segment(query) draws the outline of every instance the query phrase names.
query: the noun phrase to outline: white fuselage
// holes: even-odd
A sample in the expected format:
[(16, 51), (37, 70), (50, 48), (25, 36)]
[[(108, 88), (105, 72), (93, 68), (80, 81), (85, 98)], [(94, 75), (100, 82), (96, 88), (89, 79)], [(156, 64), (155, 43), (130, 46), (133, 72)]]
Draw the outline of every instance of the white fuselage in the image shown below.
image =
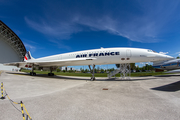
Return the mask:
[[(39, 66), (73, 66), (86, 65), (90, 65), (95, 64), (93, 65), (110, 64), (131, 63), (144, 62), (154, 61), (167, 60), (172, 59), (172, 57), (154, 52), (152, 50), (135, 48), (103, 48), (99, 49), (89, 50), (74, 52), (68, 53), (55, 55), (41, 58), (29, 60), (32, 62), (37, 63), (35, 62), (39, 63)], [(81, 59), (85, 59), (85, 58), (88, 60), (81, 61), (77, 60), (72, 62), (71, 60)], [(48, 61), (53, 61), (55, 62), (51, 62), (47, 64)], [(57, 62), (59, 61), (64, 61), (62, 62)], [(92, 58), (93, 60), (90, 59)]]

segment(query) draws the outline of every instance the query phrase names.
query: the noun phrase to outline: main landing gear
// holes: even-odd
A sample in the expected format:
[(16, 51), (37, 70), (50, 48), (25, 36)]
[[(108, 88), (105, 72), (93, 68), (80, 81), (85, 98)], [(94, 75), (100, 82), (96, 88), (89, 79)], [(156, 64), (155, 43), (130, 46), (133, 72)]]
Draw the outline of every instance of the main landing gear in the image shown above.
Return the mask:
[(32, 76), (36, 76), (36, 73), (34, 72), (30, 72), (31, 77)]
[[(36, 73), (34, 71), (34, 65), (32, 65), (32, 72), (30, 72), (31, 77), (32, 76), (36, 76)], [(54, 76), (54, 73), (52, 73), (53, 69), (53, 67), (50, 67), (50, 73), (48, 73), (48, 76)]]
[(50, 73), (48, 73), (48, 76), (54, 76), (54, 73), (52, 73), (53, 68), (51, 66), (50, 69)]
[(32, 76), (36, 76), (36, 73), (34, 71), (34, 65), (32, 65), (32, 72), (30, 72), (31, 77)]
[(94, 72), (95, 66), (93, 63), (92, 68), (93, 66), (93, 70), (91, 70), (91, 66), (89, 65), (88, 65), (91, 73), (92, 73), (91, 81), (94, 81), (95, 79), (94, 74), (95, 70)]
[(54, 76), (54, 73), (48, 73), (48, 76)]

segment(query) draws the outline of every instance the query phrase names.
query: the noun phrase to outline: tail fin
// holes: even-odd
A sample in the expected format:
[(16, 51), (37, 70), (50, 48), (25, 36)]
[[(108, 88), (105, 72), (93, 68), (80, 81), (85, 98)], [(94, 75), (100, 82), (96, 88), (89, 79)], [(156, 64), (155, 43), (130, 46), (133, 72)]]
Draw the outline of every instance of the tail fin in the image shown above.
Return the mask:
[(34, 59), (31, 55), (30, 51), (29, 51), (25, 54), (24, 61), (28, 61), (29, 60)]

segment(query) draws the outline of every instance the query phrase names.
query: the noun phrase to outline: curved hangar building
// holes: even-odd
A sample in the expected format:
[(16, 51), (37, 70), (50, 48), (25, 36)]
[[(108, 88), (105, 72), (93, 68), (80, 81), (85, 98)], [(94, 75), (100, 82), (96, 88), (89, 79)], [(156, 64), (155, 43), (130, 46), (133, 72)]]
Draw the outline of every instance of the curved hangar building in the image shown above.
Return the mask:
[(17, 35), (5, 24), (0, 20), (0, 70), (10, 70), (10, 71), (14, 70), (18, 70), (18, 68), (13, 66), (4, 66), (3, 63), (16, 62), (20, 62), (24, 60), (24, 57), (26, 53), (26, 49), (23, 43)]

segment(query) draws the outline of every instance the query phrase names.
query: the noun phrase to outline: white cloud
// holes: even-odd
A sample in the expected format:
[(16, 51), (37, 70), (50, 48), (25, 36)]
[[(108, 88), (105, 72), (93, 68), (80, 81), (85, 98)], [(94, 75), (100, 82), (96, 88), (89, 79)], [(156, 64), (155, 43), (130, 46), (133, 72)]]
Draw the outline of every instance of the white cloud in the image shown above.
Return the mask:
[(71, 50), (71, 47), (68, 46), (61, 43), (61, 42), (54, 40), (50, 40), (53, 44), (54, 42), (56, 47), (57, 46), (59, 48), (64, 49)]
[(36, 51), (38, 49), (39, 50), (40, 49), (44, 49), (44, 47), (38, 43), (34, 41), (37, 41), (35, 40), (33, 41), (25, 38), (22, 38), (24, 45), (25, 46), (27, 51), (31, 51), (32, 53)]
[(43, 34), (56, 37), (58, 39), (69, 39), (72, 34), (75, 33), (82, 31), (80, 30), (82, 29), (77, 27), (73, 24), (75, 23), (69, 22), (61, 22), (63, 21), (56, 23), (52, 24), (47, 22), (46, 20), (41, 19), (39, 23), (29, 19), (28, 17), (25, 17), (25, 20), (28, 25), (37, 31), (43, 33)]
[(180, 52), (176, 52), (175, 54), (180, 54)]
[[(116, 11), (116, 16), (112, 8), (103, 11), (102, 13), (97, 10), (101, 10), (103, 6), (95, 6), (96, 11), (91, 13), (87, 13), (87, 8), (81, 5), (81, 7), (76, 7), (76, 9), (70, 8), (65, 8), (63, 13), (58, 5), (59, 4), (51, 6), (51, 3), (44, 12), (45, 16), (42, 18), (36, 18), (28, 16), (25, 17), (25, 20), (28, 25), (34, 29), (46, 35), (54, 36), (59, 39), (69, 39), (72, 34), (80, 32), (86, 29), (79, 25), (90, 27), (92, 31), (107, 31), (111, 34), (122, 36), (132, 41), (151, 43), (152, 42), (157, 42), (162, 40), (161, 36), (169, 27), (169, 23), (173, 23), (174, 18), (177, 20), (180, 20), (179, 16), (174, 17), (175, 15), (180, 1), (170, 1), (158, 0), (155, 5), (154, 2), (143, 1), (139, 2), (138, 0), (133, 2), (137, 4), (131, 7), (135, 7), (138, 12), (134, 12), (133, 9), (128, 9), (128, 7), (122, 10), (120, 9)], [(109, 3), (103, 3), (108, 6)], [(120, 8), (123, 6), (115, 6)], [(134, 6), (138, 4), (138, 7)]]
[(172, 53), (173, 57), (177, 58), (175, 57), (180, 56), (180, 52), (177, 52), (173, 54)]
[(147, 65), (146, 64), (150, 65), (154, 64), (151, 62), (139, 62), (141, 63), (136, 63), (136, 66), (142, 67)]
[(170, 53), (168, 52), (159, 52), (159, 53), (164, 55)]
[(26, 48), (27, 52), (28, 51), (34, 52), (36, 49), (36, 47), (27, 43), (24, 42), (24, 44)]
[(94, 19), (95, 18), (90, 18), (82, 16), (83, 17), (78, 17), (81, 18), (77, 21), (76, 21), (77, 23), (91, 27), (97, 30), (103, 30), (107, 31), (112, 34), (125, 37), (126, 38), (133, 41), (142, 42), (156, 42), (160, 40), (156, 37), (158, 32), (156, 32), (157, 26), (153, 23), (151, 24), (150, 20), (145, 23), (141, 22), (144, 20), (138, 20), (141, 18), (134, 18), (134, 21), (129, 21), (125, 22), (120, 20), (116, 20), (107, 16), (102, 16), (102, 18)]

